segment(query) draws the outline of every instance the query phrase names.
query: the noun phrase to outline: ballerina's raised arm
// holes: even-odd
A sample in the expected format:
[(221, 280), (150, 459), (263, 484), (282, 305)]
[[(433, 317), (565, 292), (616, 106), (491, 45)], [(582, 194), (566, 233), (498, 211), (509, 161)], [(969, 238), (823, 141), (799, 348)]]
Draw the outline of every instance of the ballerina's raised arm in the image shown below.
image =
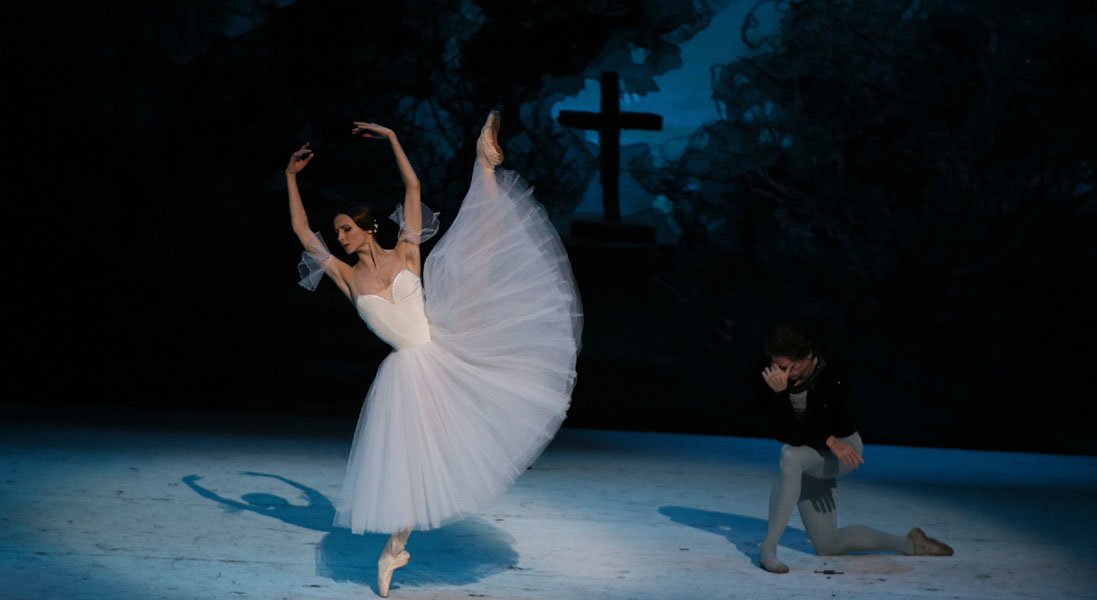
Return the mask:
[(352, 277), (352, 267), (346, 263), (331, 255), (318, 233), (311, 229), (295, 176), (302, 171), (315, 156), (307, 143), (293, 153), (285, 170), (289, 200), (289, 208), (292, 228), (305, 250), (300, 268), (303, 278), (300, 284), (313, 291), (322, 277), (321, 273), (326, 273), (337, 285), (342, 292), (349, 297), (350, 289), (348, 282)]
[(419, 246), (423, 225), (423, 212), (420, 196), (420, 183), (418, 178), (394, 132), (388, 128), (374, 123), (355, 121), (352, 133), (367, 138), (385, 138), (389, 140), (405, 187), (405, 193), (403, 205), (403, 227), (396, 248), (406, 267), (418, 276), (421, 275), (421, 264)]

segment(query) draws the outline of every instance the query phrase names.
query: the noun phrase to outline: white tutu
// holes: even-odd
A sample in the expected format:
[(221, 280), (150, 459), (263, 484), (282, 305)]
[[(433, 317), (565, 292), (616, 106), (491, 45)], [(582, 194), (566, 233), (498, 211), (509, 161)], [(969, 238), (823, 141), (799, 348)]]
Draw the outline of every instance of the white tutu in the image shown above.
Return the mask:
[[(393, 282), (393, 303), (378, 297), (358, 299), (359, 312), (374, 331), (398, 348), (380, 365), (359, 419), (334, 524), (359, 533), (435, 528), (476, 511), (503, 492), (537, 458), (560, 427), (570, 403), (581, 330), (581, 304), (564, 248), (544, 211), (521, 180), (511, 172), (492, 173), (477, 162), (471, 185), (455, 220), (425, 260), (423, 283), (406, 269)], [(426, 312), (421, 330), (414, 322)]]

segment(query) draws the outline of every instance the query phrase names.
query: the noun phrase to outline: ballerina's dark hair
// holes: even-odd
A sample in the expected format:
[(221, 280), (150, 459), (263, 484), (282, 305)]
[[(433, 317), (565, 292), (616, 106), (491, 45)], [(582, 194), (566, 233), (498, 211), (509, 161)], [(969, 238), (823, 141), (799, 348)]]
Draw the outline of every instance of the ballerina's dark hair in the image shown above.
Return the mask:
[(336, 214), (345, 214), (363, 230), (376, 233), (379, 224), (371, 209), (363, 205), (345, 205), (337, 210)]

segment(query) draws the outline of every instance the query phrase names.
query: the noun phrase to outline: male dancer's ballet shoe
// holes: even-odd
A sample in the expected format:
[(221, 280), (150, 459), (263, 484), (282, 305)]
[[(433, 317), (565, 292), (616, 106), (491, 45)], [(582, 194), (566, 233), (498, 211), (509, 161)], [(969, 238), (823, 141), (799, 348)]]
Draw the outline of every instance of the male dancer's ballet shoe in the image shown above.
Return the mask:
[(927, 536), (921, 528), (915, 527), (908, 532), (907, 538), (911, 540), (913, 547), (913, 555), (948, 556), (953, 555), (953, 549), (948, 545), (934, 538)]
[(760, 564), (763, 569), (769, 572), (779, 574), (788, 573), (790, 569), (786, 564), (777, 559), (775, 552), (771, 551), (763, 550), (760, 555)]
[(378, 561), (378, 587), (379, 595), (384, 598), (388, 598), (391, 580), (395, 570), (408, 564), (410, 560), (410, 554), (405, 550), (403, 550), (395, 555), (384, 552)]
[(501, 148), (498, 143), (498, 135), (500, 124), (500, 116), (498, 111), (491, 111), (482, 129), (481, 134), (477, 142), (477, 159), (490, 171), (502, 163), (504, 157)]

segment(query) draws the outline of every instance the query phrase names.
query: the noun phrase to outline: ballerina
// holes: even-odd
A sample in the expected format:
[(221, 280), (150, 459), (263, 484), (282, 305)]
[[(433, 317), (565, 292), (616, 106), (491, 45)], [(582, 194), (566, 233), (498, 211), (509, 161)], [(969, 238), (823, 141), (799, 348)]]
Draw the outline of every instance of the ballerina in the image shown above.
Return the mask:
[(378, 561), (378, 593), (387, 598), (394, 571), (411, 561), (406, 547), (411, 531), (437, 528), (475, 512), (502, 493), (538, 457), (557, 432), (569, 408), (582, 325), (581, 303), (566, 253), (556, 231), (524, 182), (511, 171), (494, 172), (504, 157), (498, 143), (499, 114), (492, 111), (480, 133), (470, 187), (452, 224), (423, 262), (419, 246), (439, 230), (439, 218), (421, 203), (419, 181), (393, 130), (378, 124), (354, 121), (353, 134), (389, 140), (405, 187), (404, 201), (390, 217), (401, 226), (396, 247), (387, 249), (376, 241), (377, 220), (366, 208), (336, 214), (333, 222), (339, 246), (358, 260), (352, 265), (333, 256), (307, 219), (295, 177), (315, 158), (307, 143), (292, 154), (286, 172), (292, 228), (305, 248), (300, 264), (301, 285), (312, 291), (325, 275), (338, 286), (371, 330), (394, 348), (378, 369), (366, 397), (352, 443), (334, 523), (355, 532), (391, 533)]

